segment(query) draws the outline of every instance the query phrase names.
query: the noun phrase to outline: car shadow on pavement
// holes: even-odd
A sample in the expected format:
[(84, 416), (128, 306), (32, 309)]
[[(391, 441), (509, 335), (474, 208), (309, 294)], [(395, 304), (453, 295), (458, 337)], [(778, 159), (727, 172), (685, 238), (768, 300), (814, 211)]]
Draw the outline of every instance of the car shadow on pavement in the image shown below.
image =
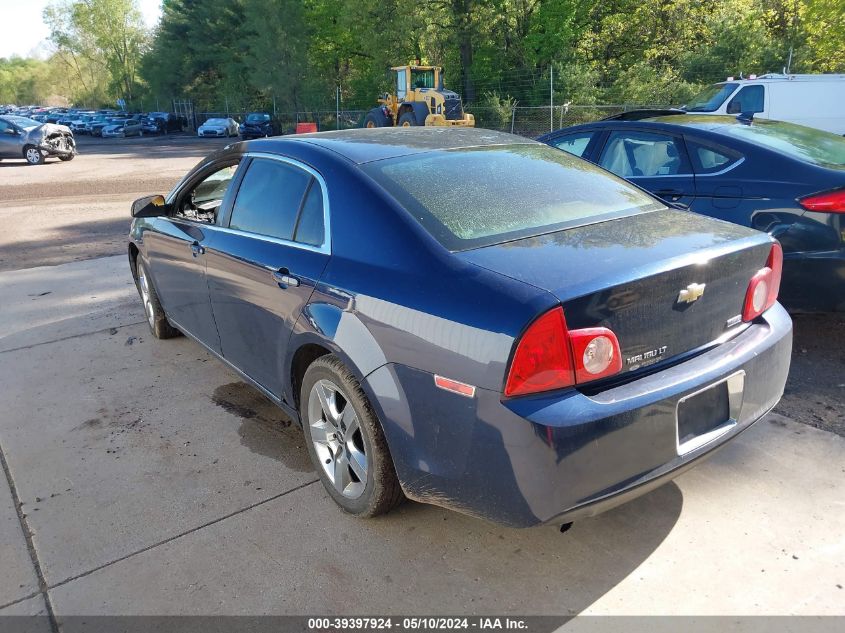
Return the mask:
[[(680, 488), (673, 481), (646, 495), (596, 517), (578, 521), (564, 534), (554, 525), (523, 529), (508, 528), (429, 504), (407, 501), (385, 516), (370, 520), (350, 518), (337, 508), (318, 482), (310, 487), (310, 496), (319, 495), (323, 502), (312, 500), (303, 507), (314, 505), (321, 522), (335, 522), (345, 566), (359, 569), (364, 576), (379, 564), (372, 561), (374, 547), (379, 550), (376, 559), (389, 562), (380, 577), (369, 577), (369, 586), (404, 582), (413, 576), (414, 594), (407, 596), (407, 603), (392, 605), (398, 612), (487, 613), (525, 613), (568, 616), (580, 613), (632, 573), (659, 547), (678, 521), (684, 502)], [(243, 444), (254, 452), (276, 459), (285, 466), (312, 470), (300, 427), (285, 418), (272, 403), (256, 390), (241, 381), (217, 387), (212, 398), (217, 405), (244, 420), (239, 431)], [(315, 572), (332, 578), (338, 574), (332, 551), (315, 553), (310, 560)], [(373, 597), (365, 604), (374, 612), (386, 612), (381, 598)], [(292, 557), (307, 556), (307, 552), (299, 552)]]
[(49, 235), (35, 239), (10, 242), (0, 239), (0, 272), (43, 266), (51, 266), (76, 261), (127, 253), (129, 227), (131, 219), (127, 211), (126, 219), (101, 220), (81, 222), (62, 226), (50, 231)]

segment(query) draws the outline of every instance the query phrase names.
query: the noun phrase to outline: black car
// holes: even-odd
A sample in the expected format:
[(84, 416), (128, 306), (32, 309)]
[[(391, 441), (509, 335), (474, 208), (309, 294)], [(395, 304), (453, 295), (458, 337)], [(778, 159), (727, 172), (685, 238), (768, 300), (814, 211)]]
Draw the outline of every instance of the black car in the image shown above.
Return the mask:
[(274, 136), (277, 134), (276, 127), (270, 114), (261, 112), (254, 112), (248, 114), (246, 118), (240, 127), (240, 137), (245, 140)]
[(782, 260), (780, 246), (765, 233), (675, 209), (594, 165), (522, 137), (472, 128), (415, 127), (346, 130), (231, 143), (193, 168), (169, 195), (143, 198), (134, 203), (128, 257), (151, 331), (158, 339), (188, 333), (302, 425), (304, 443), (329, 496), (348, 512), (362, 517), (383, 513), (407, 497), (513, 526), (568, 522), (597, 513), (646, 492), (686, 470), (749, 427), (775, 405), (783, 391), (790, 360), (792, 322), (776, 300)]
[(681, 204), (698, 213), (765, 231), (780, 240), (785, 256), (781, 302), (795, 311), (845, 311), (845, 138), (811, 128), (770, 120), (754, 120), (747, 116), (690, 115), (676, 110), (660, 111), (631, 112), (597, 122), (565, 128), (537, 139), (597, 164), (672, 203)]
[(153, 120), (158, 124), (158, 126), (160, 133), (181, 132), (186, 124), (185, 118), (170, 112), (149, 112), (145, 118)]

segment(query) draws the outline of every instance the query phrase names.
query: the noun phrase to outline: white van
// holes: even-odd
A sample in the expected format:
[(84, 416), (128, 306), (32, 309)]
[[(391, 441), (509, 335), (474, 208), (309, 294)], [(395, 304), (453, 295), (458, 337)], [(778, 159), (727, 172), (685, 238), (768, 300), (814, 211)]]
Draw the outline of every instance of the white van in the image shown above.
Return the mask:
[(705, 114), (728, 114), (753, 113), (756, 118), (766, 118), (789, 122), (845, 135), (845, 74), (801, 75), (768, 74), (757, 77), (752, 75), (747, 79), (736, 80), (732, 78), (713, 85), (695, 97), (684, 109), (690, 112)]

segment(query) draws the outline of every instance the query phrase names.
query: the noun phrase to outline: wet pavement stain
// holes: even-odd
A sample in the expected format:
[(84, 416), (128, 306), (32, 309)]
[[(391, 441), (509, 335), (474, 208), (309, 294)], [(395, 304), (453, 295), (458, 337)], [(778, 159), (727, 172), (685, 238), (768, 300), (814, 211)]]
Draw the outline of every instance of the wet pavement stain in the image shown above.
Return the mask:
[(313, 468), (305, 445), (302, 430), (295, 424), (273, 403), (255, 389), (243, 382), (235, 382), (217, 387), (211, 396), (214, 403), (233, 415), (243, 420), (238, 430), (242, 444), (252, 452), (278, 460), (292, 470), (303, 472), (312, 472)]

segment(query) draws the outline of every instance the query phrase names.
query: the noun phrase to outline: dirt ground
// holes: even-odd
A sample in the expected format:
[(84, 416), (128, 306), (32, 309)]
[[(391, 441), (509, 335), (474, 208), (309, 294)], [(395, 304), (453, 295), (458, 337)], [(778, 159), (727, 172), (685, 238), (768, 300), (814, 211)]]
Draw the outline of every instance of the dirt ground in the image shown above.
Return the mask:
[[(80, 155), (71, 163), (62, 163), (54, 159), (39, 167), (26, 166), (23, 161), (0, 161), (0, 271), (23, 269), (124, 253), (129, 222), (129, 206), (134, 199), (143, 195), (167, 192), (200, 158), (232, 141), (179, 136), (119, 140), (79, 139)], [(794, 315), (795, 333), (792, 368), (783, 400), (775, 410), (795, 420), (845, 436), (845, 315)]]
[(22, 161), (4, 159), (0, 164), (0, 271), (22, 269), (118, 254), (125, 252), (131, 202), (141, 196), (168, 192), (188, 170), (207, 154), (226, 145), (226, 139), (203, 139), (181, 136), (94, 140), (81, 136), (78, 141), (80, 154), (68, 164), (50, 158), (44, 166), (28, 166)]

